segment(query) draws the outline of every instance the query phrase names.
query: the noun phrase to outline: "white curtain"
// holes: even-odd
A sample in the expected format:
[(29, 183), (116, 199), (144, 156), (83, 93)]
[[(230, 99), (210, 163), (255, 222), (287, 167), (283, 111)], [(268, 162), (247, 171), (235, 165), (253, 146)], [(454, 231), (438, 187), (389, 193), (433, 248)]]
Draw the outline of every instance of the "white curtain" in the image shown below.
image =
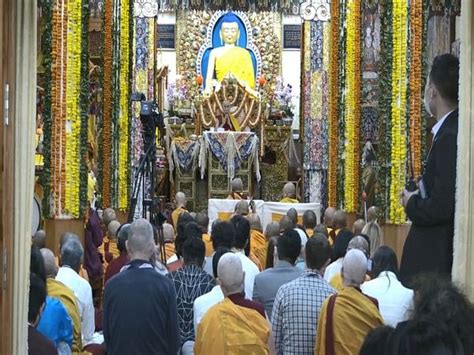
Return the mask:
[(472, 23), (474, 7), (471, 0), (463, 0), (461, 8), (461, 35), (460, 82), (460, 105), (457, 170), (456, 210), (454, 243), (453, 280), (467, 292), (472, 301), (474, 301), (474, 208), (474, 131), (473, 113), (474, 103), (474, 97), (472, 73), (473, 57), (471, 42), (474, 38), (473, 33), (474, 28)]
[(12, 2), (14, 7), (14, 23), (16, 23), (16, 38), (15, 87), (14, 100), (15, 104), (13, 121), (14, 129), (14, 228), (12, 261), (13, 259), (13, 354), (27, 354), (27, 325), (31, 231), (31, 221), (34, 180), (34, 145), (36, 101), (36, 80), (37, 28), (37, 0), (17, 0)]

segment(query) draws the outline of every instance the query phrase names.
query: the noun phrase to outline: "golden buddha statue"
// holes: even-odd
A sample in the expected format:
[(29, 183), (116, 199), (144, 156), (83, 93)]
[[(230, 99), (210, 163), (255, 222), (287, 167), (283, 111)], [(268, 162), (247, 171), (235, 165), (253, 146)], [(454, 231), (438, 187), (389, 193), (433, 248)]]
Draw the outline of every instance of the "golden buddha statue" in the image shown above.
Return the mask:
[(240, 34), (239, 26), (237, 22), (223, 22), (221, 28), (220, 36), (225, 45), (211, 50), (207, 69), (206, 80), (206, 89), (205, 91), (209, 93), (212, 89), (214, 78), (220, 83), (226, 77), (231, 75), (235, 77), (238, 81), (251, 89), (255, 88), (255, 75), (254, 68), (251, 56), (248, 50), (237, 45)]

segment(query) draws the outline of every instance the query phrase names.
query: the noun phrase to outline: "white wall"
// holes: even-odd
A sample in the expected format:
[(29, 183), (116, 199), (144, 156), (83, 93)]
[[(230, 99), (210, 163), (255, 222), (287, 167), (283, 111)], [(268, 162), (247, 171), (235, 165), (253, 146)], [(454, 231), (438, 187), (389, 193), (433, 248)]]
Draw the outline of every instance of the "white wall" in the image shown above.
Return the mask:
[[(294, 94), (293, 103), (295, 108), (294, 111), (295, 114), (292, 128), (295, 130), (299, 130), (299, 113), (300, 109), (299, 105), (300, 101), (301, 72), (301, 50), (287, 49), (282, 51), (282, 76), (285, 82), (291, 85)], [(283, 15), (282, 25), (289, 24), (301, 24), (302, 20), (299, 16)], [(282, 48), (283, 46), (283, 33), (282, 35)]]

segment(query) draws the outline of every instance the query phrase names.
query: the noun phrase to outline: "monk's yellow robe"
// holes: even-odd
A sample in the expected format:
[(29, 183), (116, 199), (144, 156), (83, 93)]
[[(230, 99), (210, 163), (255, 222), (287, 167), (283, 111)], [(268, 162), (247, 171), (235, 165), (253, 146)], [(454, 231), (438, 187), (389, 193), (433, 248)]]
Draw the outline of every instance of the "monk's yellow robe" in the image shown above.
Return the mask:
[[(84, 279), (89, 282), (88, 274), (86, 269), (81, 265), (80, 268), (79, 272), (79, 276), (80, 276)], [(59, 258), (57, 255), (55, 258), (56, 266), (60, 267), (59, 266)]]
[(185, 208), (181, 207), (177, 207), (172, 213), (172, 220), (175, 231), (177, 231), (177, 229), (178, 219), (181, 214), (185, 212), (188, 212)]
[(266, 267), (266, 261), (267, 249), (268, 243), (264, 234), (257, 230), (251, 230), (251, 238), (250, 242), (251, 252), (259, 261), (262, 268), (265, 269)]
[(306, 233), (310, 239), (314, 234), (314, 229), (310, 228), (308, 228), (304, 231), (306, 231)]
[(103, 266), (105, 271), (108, 265), (111, 261), (120, 256), (120, 252), (118, 248), (116, 239), (112, 239), (108, 237), (108, 235), (104, 237), (103, 242), (99, 247), (98, 250), (103, 256), (104, 258)]
[(229, 194), (226, 199), (235, 200), (247, 200), (247, 198), (245, 196), (238, 192), (233, 192)]
[(77, 303), (76, 298), (72, 290), (62, 283), (52, 278), (47, 278), (47, 292), (48, 296), (58, 299), (63, 305), (72, 321), (73, 328), (72, 353), (81, 353), (82, 349), (81, 328), (81, 320), (79, 310)]
[(215, 70), (217, 81), (220, 83), (229, 73), (236, 77), (240, 81), (248, 84), (251, 89), (255, 88), (255, 77), (254, 68), (251, 56), (248, 50), (245, 49), (238, 46), (228, 46), (222, 54), (215, 58)]
[(169, 260), (172, 256), (176, 254), (175, 245), (173, 242), (165, 242), (165, 252), (166, 260)]
[(239, 306), (233, 303), (229, 298), (225, 298), (224, 300), (208, 310), (198, 327), (194, 347), (194, 353), (197, 355), (224, 354), (229, 355), (244, 355), (251, 354), (256, 355), (265, 354), (269, 354), (268, 340), (270, 333), (270, 329), (267, 320), (262, 317), (257, 311)]
[(281, 200), (280, 199), (280, 203), (298, 203), (300, 202), (296, 199), (288, 197), (286, 197)]
[(204, 233), (202, 236), (202, 239), (205, 245), (205, 256), (207, 257), (211, 256), (214, 251), (211, 238), (209, 234), (208, 233)]
[[(332, 287), (337, 291), (341, 290), (343, 287), (343, 283), (342, 276), (340, 272), (339, 272), (331, 278), (330, 282), (329, 282)], [(365, 280), (366, 281), (370, 281), (371, 279), (369, 275), (366, 275)]]
[(260, 272), (264, 270), (264, 269), (258, 257), (251, 251), (248, 257), (258, 268)]
[(352, 287), (345, 287), (336, 294), (331, 296), (323, 303), (319, 317), (315, 349), (315, 355), (354, 355), (358, 354), (365, 338), (369, 331), (384, 324), (383, 320), (378, 309), (378, 304), (377, 300), (362, 293), (359, 289)]

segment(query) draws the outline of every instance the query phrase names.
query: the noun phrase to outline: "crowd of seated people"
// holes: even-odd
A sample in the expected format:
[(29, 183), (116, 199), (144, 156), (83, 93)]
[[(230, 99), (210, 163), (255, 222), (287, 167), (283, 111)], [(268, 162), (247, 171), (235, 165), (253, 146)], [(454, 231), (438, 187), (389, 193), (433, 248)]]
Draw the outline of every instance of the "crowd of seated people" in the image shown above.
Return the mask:
[[(242, 197), (238, 182), (231, 196), (239, 201), (234, 215), (228, 220), (217, 220), (209, 227), (209, 216), (205, 210), (192, 215), (186, 208), (186, 198), (181, 192), (176, 195), (176, 208), (160, 232), (144, 218), (120, 225), (113, 210), (89, 211), (83, 243), (76, 234), (67, 233), (62, 236), (57, 254), (46, 247), (48, 237), (42, 230), (33, 236), (31, 253), (28, 340), (31, 354), (271, 354), (473, 354), (474, 348), (474, 307), (451, 281), (436, 277), (422, 276), (409, 289), (399, 281), (397, 256), (391, 248), (385, 245), (374, 207), (368, 210), (367, 218), (356, 220), (350, 229), (346, 212), (330, 207), (324, 211), (323, 222), (318, 224), (316, 211), (308, 210), (302, 214), (303, 225), (299, 225), (297, 211), (293, 208), (278, 222), (268, 223), (264, 229), (259, 217)], [(288, 200), (294, 191), (287, 186)]]

